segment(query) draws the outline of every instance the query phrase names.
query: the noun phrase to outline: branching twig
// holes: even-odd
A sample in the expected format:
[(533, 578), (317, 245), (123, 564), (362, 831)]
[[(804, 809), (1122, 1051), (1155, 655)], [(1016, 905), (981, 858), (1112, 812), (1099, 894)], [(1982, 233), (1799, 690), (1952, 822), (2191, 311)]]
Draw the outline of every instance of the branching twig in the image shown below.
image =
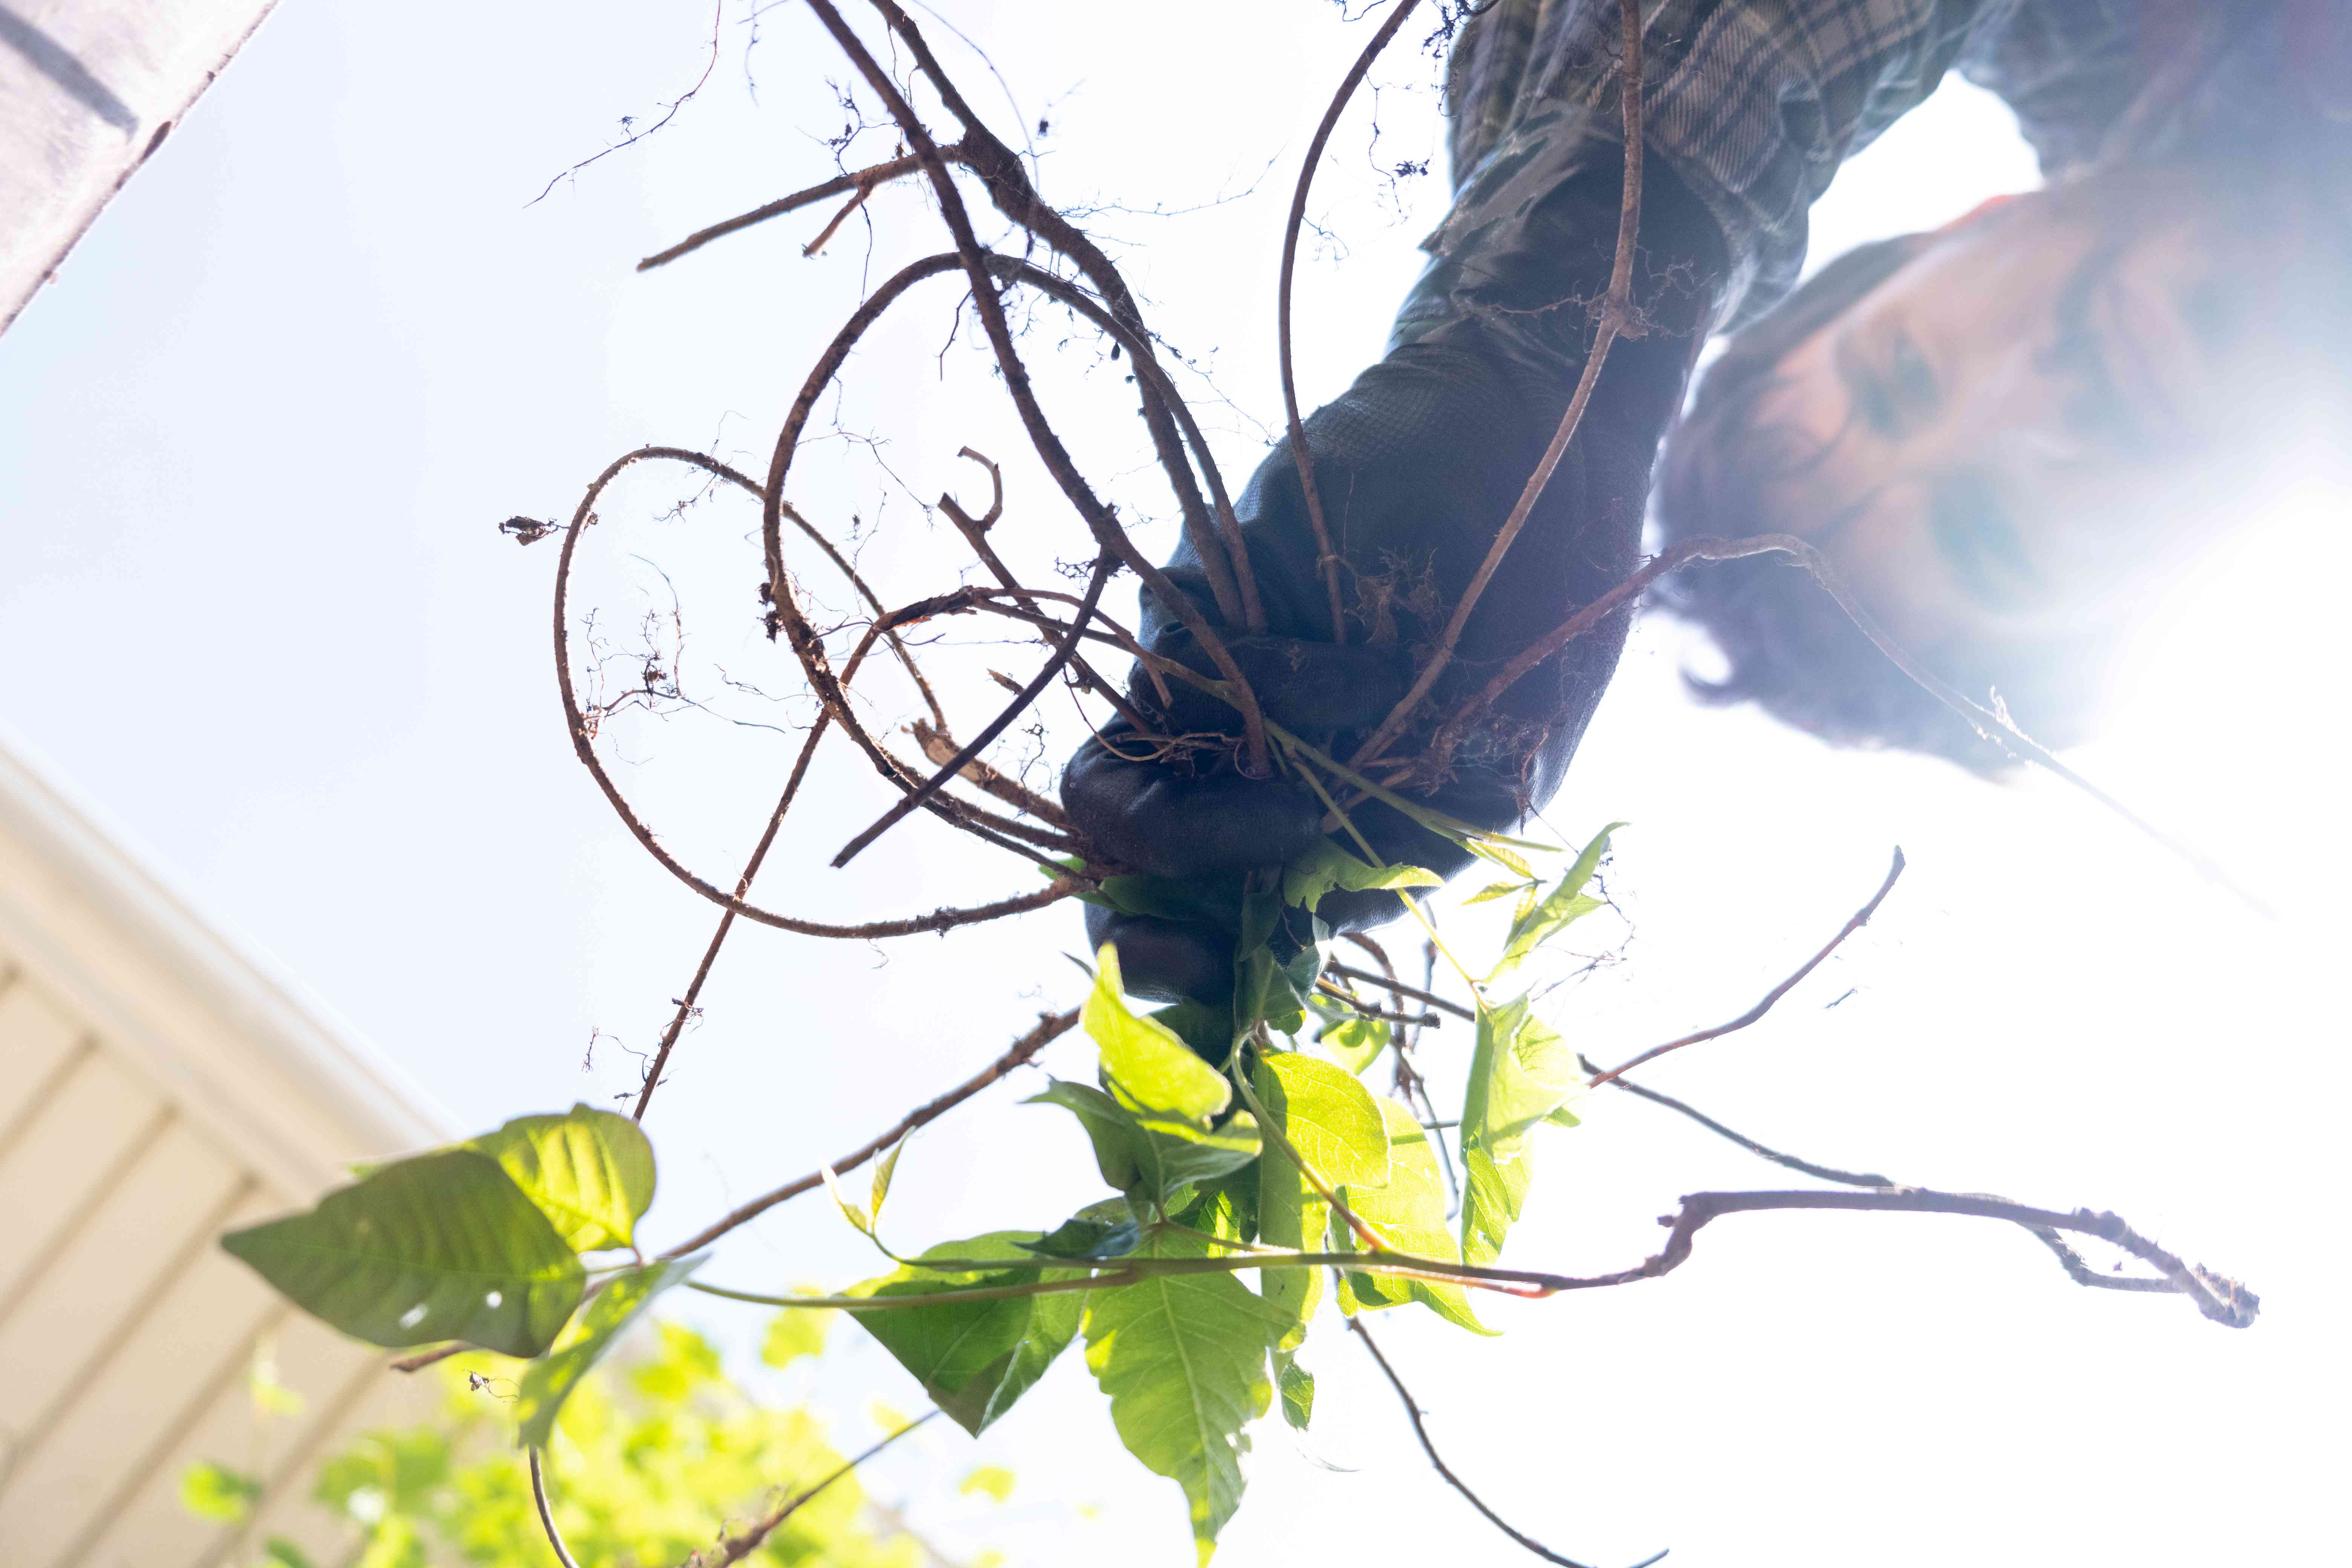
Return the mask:
[[(1013, 1043), (1009, 1050), (971, 1079), (901, 1117), (891, 1128), (829, 1166), (836, 1175), (851, 1171), (884, 1152), (909, 1133), (941, 1116), (1034, 1058), (1046, 1046), (1077, 1025), (1079, 1010), (1042, 1016), (1038, 1025)], [(692, 1237), (661, 1254), (663, 1261), (681, 1257), (701, 1248), (781, 1203), (823, 1185), (822, 1172), (810, 1173), (749, 1202)]]
[(1673, 1051), (1740, 1030), (1760, 1020), (1778, 1001), (1822, 963), (1847, 939), (1869, 921), (1901, 876), (1906, 863), (1899, 846), (1894, 852), (1887, 874), (1875, 892), (1823, 947), (1763, 996), (1753, 1007), (1729, 1022), (1652, 1047), (1589, 1080), (1591, 1088), (1611, 1082), (1629, 1069)]
[[(1348, 1317), (1346, 1325), (1358, 1336), (1404, 1406), (1421, 1446), (1438, 1475), (1502, 1533), (1538, 1558), (1564, 1568), (1585, 1568), (1584, 1564), (1555, 1552), (1507, 1522), (1449, 1467), (1436, 1447), (1426, 1426), (1423, 1411), (1367, 1329), (1360, 1315)], [(1634, 1567), (1648, 1568), (1667, 1555), (1663, 1550)]]
[(942, 1413), (936, 1407), (888, 1435), (849, 1459), (813, 1485), (795, 1495), (744, 1531), (721, 1538), (719, 1557), (705, 1560), (698, 1552), (690, 1561), (688, 1568), (724, 1568), (755, 1552), (773, 1531), (806, 1503), (901, 1438)]
[[(659, 267), (735, 232), (835, 195), (854, 194), (862, 199), (880, 185), (920, 169), (919, 159), (905, 155), (821, 183), (694, 233), (677, 244), (640, 260), (635, 269), (642, 272)], [(940, 148), (942, 157), (961, 163), (964, 152), (960, 142)]]

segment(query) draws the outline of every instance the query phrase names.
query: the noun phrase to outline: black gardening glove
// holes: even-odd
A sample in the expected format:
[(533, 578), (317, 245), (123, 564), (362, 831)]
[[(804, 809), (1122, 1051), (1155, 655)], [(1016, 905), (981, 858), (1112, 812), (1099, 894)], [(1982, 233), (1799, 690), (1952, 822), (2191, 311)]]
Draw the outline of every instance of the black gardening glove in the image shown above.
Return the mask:
[[(1556, 428), (1580, 367), (1592, 317), (1581, 303), (1604, 292), (1617, 222), (1618, 184), (1614, 163), (1546, 198), (1543, 257), (1482, 258), (1474, 281), (1457, 262), (1434, 262), (1408, 305), (1402, 342), (1304, 424), (1326, 520), (1342, 570), (1347, 643), (1336, 643), (1299, 478), (1286, 440), (1264, 459), (1235, 507), (1267, 621), (1265, 635), (1223, 635), (1269, 719), (1344, 762), (1404, 695)], [(1660, 273), (1668, 264), (1654, 237), (1691, 265), (1637, 291), (1653, 321), (1647, 336), (1615, 347), (1577, 436), (1470, 619), (1453, 662), (1392, 752), (1411, 753), (1507, 661), (1635, 567), (1653, 455), (1680, 395), (1714, 296), (1720, 245), (1712, 224), (1680, 188), (1653, 174), (1642, 231)], [(1064, 771), (1063, 802), (1103, 864), (1211, 889), (1297, 858), (1323, 836), (1324, 804), (1298, 782), (1245, 777), (1235, 748), (1195, 749), (1163, 761), (1123, 721), (1081, 747)], [(1514, 685), (1456, 754), (1449, 778), (1418, 795), (1435, 810), (1484, 828), (1504, 830), (1554, 794), (1618, 658), (1629, 621), (1621, 616), (1565, 647)], [(1234, 931), (1213, 921), (1089, 908), (1089, 942), (1115, 942), (1128, 989), (1147, 996), (1222, 1003), (1233, 990)], [(1390, 806), (1368, 800), (1349, 814), (1381, 861), (1457, 872), (1469, 854)], [(1166, 701), (1139, 669), (1129, 695), (1164, 734), (1240, 731), (1231, 706), (1171, 679)], [(1146, 592), (1141, 631), (1146, 647), (1213, 678), (1216, 670), (1176, 616)], [(1327, 894), (1316, 912), (1336, 931), (1369, 928), (1401, 912), (1393, 891)], [(1219, 616), (1189, 542), (1168, 566), (1169, 576), (1215, 626)], [(1332, 837), (1356, 855), (1362, 850), (1344, 830)]]

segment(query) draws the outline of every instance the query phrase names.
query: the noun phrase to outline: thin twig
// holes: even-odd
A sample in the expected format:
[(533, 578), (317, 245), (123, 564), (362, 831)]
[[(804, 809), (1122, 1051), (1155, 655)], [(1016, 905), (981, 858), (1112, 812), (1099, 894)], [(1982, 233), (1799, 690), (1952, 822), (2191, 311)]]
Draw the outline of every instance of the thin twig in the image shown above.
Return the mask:
[[(937, 1407), (896, 1430), (845, 1462), (812, 1486), (801, 1491), (748, 1530), (721, 1539), (721, 1556), (708, 1562), (708, 1568), (720, 1568), (738, 1562), (759, 1549), (772, 1533), (806, 1503), (901, 1438), (942, 1414)], [(705, 1568), (706, 1562), (698, 1552), (689, 1561), (690, 1568)]]
[[(1673, 1110), (1760, 1158), (1788, 1169), (1842, 1184), (1865, 1188), (1886, 1188), (1902, 1184), (1878, 1173), (1855, 1173), (1822, 1165), (1769, 1147), (1722, 1123), (1686, 1102), (1620, 1076), (1608, 1080), (1612, 1087)], [(1584, 1071), (1595, 1075), (1602, 1069), (1580, 1052), (1578, 1061)]]
[(535, 205), (551, 193), (558, 184), (604, 157), (622, 150), (660, 131), (671, 121), (686, 102), (693, 99), (708, 82), (714, 69), (719, 54), (725, 0), (719, 0), (714, 10), (709, 58), (696, 83), (667, 106), (660, 118), (643, 131), (634, 131), (621, 142), (611, 145), (551, 177), (541, 193), (524, 205)]
[(1363, 1001), (1338, 985), (1318, 979), (1317, 989), (1322, 994), (1344, 1005), (1362, 1017), (1400, 1026), (1437, 1026), (1442, 1020), (1434, 1014), (1410, 1015), (1384, 1009)]
[(1084, 598), (1068, 630), (1042, 669), (1002, 712), (921, 786), (895, 804), (883, 816), (846, 844), (830, 862), (835, 868), (842, 868), (892, 826), (928, 802), (1014, 721), (1069, 662), (1096, 608), (1104, 587), (1118, 563), (1108, 552), (1097, 560)]
[(1778, 1001), (1822, 963), (1846, 940), (1869, 921), (1905, 870), (1906, 861), (1899, 847), (1894, 850), (1889, 869), (1878, 889), (1828, 942), (1794, 972), (1768, 992), (1753, 1007), (1729, 1022), (1653, 1047), (1590, 1079), (1590, 1088), (1615, 1081), (1624, 1071), (1674, 1051), (1745, 1028), (1763, 1018)]
[[(1502, 1533), (1538, 1558), (1564, 1568), (1587, 1568), (1575, 1560), (1558, 1553), (1508, 1523), (1452, 1469), (1440, 1454), (1424, 1423), (1424, 1413), (1363, 1322), (1360, 1315), (1346, 1318), (1347, 1325), (1360, 1339), (1403, 1405), (1423, 1449), (1438, 1475)], [(1634, 1567), (1648, 1568), (1667, 1555), (1663, 1550)]]
[[(836, 1175), (851, 1171), (884, 1152), (915, 1130), (932, 1121), (1028, 1062), (1047, 1046), (1076, 1025), (1080, 1012), (1076, 1008), (1058, 1014), (1042, 1015), (1037, 1026), (1016, 1040), (1009, 1050), (971, 1079), (901, 1117), (891, 1128), (829, 1166)], [(662, 1253), (661, 1260), (670, 1260), (701, 1248), (774, 1206), (824, 1184), (824, 1174), (817, 1171), (746, 1203), (691, 1238)]]
[(1639, 0), (1621, 0), (1623, 46), (1621, 94), (1625, 152), (1619, 227), (1610, 284), (1601, 309), (1596, 336), (1569, 404), (1549, 443), (1452, 614), (1433, 652), (1405, 695), (1351, 760), (1355, 766), (1364, 767), (1403, 731), (1450, 661), (1478, 600), (1525, 524), (1576, 433), (1615, 339), (1640, 335), (1643, 330), (1631, 303), (1631, 279), (1639, 226), (1643, 160), (1643, 26)]
[(1370, 68), (1414, 8), (1418, 0), (1398, 0), (1393, 10), (1359, 56), (1328, 104), (1307, 152), (1286, 219), (1277, 294), (1277, 353), (1292, 456), (1302, 485), (1308, 520), (1318, 549), (1318, 566), (1327, 592), (1333, 641), (1343, 645), (1347, 639), (1339, 568), (1340, 564), (1324, 514), (1303, 426), (1294, 373), (1292, 340), (1292, 300), (1296, 257), (1309, 189), (1326, 144), (1339, 118)]
[[(855, 193), (861, 200), (878, 185), (920, 170), (920, 160), (909, 155), (838, 176), (698, 231), (675, 246), (639, 260), (635, 270), (643, 272), (666, 264), (728, 235), (835, 195)], [(961, 144), (950, 144), (940, 149), (942, 156), (960, 163), (963, 155)]]
[(1332, 962), (1326, 964), (1326, 973), (1335, 973), (1349, 980), (1378, 985), (1398, 994), (1414, 999), (1466, 1021), (1475, 1022), (1476, 1015), (1471, 1010), (1424, 989), (1406, 984), (1388, 977)]
[(537, 1446), (527, 1449), (529, 1469), (534, 1501), (544, 1533), (562, 1568), (578, 1568), (562, 1538), (552, 1515), (542, 1471), (541, 1451)]

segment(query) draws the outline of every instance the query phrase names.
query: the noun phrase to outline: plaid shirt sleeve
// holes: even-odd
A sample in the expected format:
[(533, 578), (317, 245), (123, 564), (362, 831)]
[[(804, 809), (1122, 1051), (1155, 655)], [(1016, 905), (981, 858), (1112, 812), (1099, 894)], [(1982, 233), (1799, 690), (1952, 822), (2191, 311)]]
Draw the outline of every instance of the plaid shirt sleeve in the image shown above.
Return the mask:
[[(1843, 162), (1930, 93), (1955, 64), (2018, 103), (2046, 160), (2057, 149), (2094, 142), (2141, 78), (2129, 0), (1644, 0), (1644, 142), (1717, 220), (1731, 268), (1719, 312), (1727, 325), (1753, 319), (1793, 286), (1806, 254), (1809, 210)], [(1543, 195), (1598, 160), (1622, 158), (1617, 0), (1490, 0), (1459, 34), (1447, 68), (1455, 204), (1425, 247), (1446, 275), (1474, 290), (1482, 258), (1530, 243), (1525, 216)], [(1465, 301), (1423, 289), (1398, 321), (1398, 341), (1408, 341)]]

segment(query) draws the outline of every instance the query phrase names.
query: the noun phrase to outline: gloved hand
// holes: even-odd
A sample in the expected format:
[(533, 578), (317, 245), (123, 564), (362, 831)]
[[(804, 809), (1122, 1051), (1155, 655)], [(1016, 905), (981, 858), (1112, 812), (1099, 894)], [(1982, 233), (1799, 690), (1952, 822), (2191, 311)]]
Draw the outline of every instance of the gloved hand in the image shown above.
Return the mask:
[[(1456, 262), (1434, 264), (1407, 308), (1412, 332), (1304, 425), (1328, 528), (1342, 565), (1348, 642), (1335, 642), (1302, 489), (1287, 441), (1264, 459), (1235, 506), (1268, 625), (1265, 634), (1225, 637), (1268, 718), (1344, 761), (1407, 691), (1554, 431), (1575, 381), (1591, 318), (1581, 303), (1604, 292), (1617, 216), (1615, 168), (1562, 186), (1545, 205), (1557, 256), (1482, 258), (1487, 272), (1466, 283)], [(1654, 304), (1649, 335), (1614, 349), (1578, 434), (1468, 624), (1453, 662), (1396, 752), (1409, 752), (1507, 659), (1622, 578), (1636, 565), (1652, 458), (1682, 390), (1714, 293), (1683, 271)], [(1122, 721), (1080, 747), (1064, 771), (1063, 802), (1102, 860), (1167, 879), (1212, 879), (1293, 860), (1323, 834), (1324, 805), (1296, 781), (1244, 777), (1232, 748), (1163, 757)], [(1564, 648), (1516, 684), (1455, 756), (1452, 776), (1423, 796), (1433, 808), (1485, 828), (1504, 829), (1552, 795), (1615, 666), (1629, 621), (1622, 616)], [(1088, 908), (1089, 942), (1115, 942), (1128, 989), (1146, 996), (1221, 1003), (1233, 988), (1233, 936), (1209, 923)], [(1381, 860), (1453, 874), (1470, 856), (1388, 805), (1368, 801), (1349, 813)], [(1237, 715), (1223, 701), (1171, 680), (1168, 704), (1139, 670), (1129, 695), (1169, 734), (1239, 731)], [(1720, 246), (1710, 220), (1669, 180), (1652, 180), (1643, 233), (1683, 229), (1674, 255)], [(1214, 675), (1191, 633), (1147, 592), (1140, 635), (1152, 652)], [(1401, 913), (1396, 892), (1328, 894), (1317, 912), (1336, 930), (1366, 929)], [(1217, 623), (1202, 565), (1187, 542), (1168, 566), (1170, 579)]]

